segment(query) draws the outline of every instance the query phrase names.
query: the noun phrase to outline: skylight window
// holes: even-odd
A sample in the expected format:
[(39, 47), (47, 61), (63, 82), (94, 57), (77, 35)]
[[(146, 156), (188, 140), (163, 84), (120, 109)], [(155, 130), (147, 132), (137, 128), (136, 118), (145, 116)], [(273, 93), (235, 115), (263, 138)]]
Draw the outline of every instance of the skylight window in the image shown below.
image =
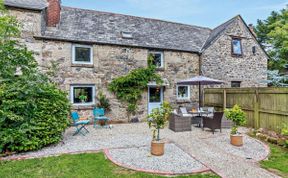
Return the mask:
[(133, 39), (133, 35), (132, 32), (123, 32), (122, 30), (121, 34), (123, 39), (124, 38), (129, 39)]

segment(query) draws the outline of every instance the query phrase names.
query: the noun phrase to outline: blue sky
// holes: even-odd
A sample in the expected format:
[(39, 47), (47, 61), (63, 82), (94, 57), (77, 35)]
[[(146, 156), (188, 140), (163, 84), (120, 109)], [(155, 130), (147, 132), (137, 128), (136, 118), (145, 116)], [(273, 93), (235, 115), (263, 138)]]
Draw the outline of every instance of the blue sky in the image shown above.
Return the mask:
[(131, 15), (145, 17), (160, 19), (177, 22), (196, 25), (213, 28), (238, 14), (241, 14), (247, 24), (252, 23), (256, 25), (257, 19), (265, 19), (273, 10), (277, 11), (285, 7), (285, 4), (288, 4), (288, 0), (62, 0), (62, 5), (81, 8), (98, 10)]

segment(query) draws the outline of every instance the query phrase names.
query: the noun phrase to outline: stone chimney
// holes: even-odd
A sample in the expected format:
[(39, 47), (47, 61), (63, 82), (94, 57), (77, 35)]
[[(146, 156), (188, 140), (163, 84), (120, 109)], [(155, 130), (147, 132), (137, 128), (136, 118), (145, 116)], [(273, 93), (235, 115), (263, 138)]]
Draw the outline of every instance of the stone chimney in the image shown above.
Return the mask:
[(47, 26), (50, 27), (57, 27), (55, 26), (59, 23), (60, 19), (61, 4), (61, 0), (47, 0), (48, 4), (47, 11), (47, 17), (46, 15), (47, 21)]
[(255, 33), (253, 24), (249, 24), (248, 26), (250, 30), (255, 37), (257, 37), (257, 34)]

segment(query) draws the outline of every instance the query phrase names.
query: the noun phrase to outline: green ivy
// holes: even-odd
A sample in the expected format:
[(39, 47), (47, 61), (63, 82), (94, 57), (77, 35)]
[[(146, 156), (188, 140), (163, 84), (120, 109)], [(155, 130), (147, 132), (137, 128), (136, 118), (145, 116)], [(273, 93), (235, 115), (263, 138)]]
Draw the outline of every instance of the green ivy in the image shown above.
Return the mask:
[(133, 70), (126, 75), (124, 76), (119, 77), (113, 80), (108, 86), (109, 91), (113, 92), (119, 100), (127, 104), (127, 108), (128, 118), (131, 114), (135, 114), (137, 110), (137, 103), (140, 99), (142, 94), (147, 88), (148, 83), (151, 81), (156, 81), (157, 85), (163, 82), (161, 78), (161, 76), (156, 73), (156, 68), (152, 63), (153, 59), (153, 55), (149, 55), (147, 61), (148, 64), (146, 68), (140, 68)]

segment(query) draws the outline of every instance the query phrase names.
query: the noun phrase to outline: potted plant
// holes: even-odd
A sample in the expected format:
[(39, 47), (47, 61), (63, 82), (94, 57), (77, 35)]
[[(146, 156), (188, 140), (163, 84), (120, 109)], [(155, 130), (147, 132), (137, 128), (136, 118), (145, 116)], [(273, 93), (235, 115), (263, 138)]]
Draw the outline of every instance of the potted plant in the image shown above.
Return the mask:
[(79, 97), (79, 98), (83, 104), (84, 103), (87, 101), (88, 97), (85, 95), (81, 94)]
[(164, 154), (164, 149), (165, 143), (164, 141), (160, 139), (160, 129), (162, 129), (166, 126), (170, 115), (172, 111), (172, 109), (169, 103), (164, 101), (160, 108), (156, 108), (152, 110), (151, 114), (148, 115), (148, 119), (147, 121), (150, 129), (152, 127), (153, 137), (151, 144), (151, 154), (156, 156), (160, 156)]
[(234, 123), (234, 125), (231, 130), (230, 139), (231, 144), (235, 146), (242, 146), (243, 144), (243, 135), (237, 131), (239, 126), (243, 126), (246, 122), (246, 115), (244, 111), (237, 105), (233, 105), (235, 106), (231, 109), (225, 109), (225, 115), (227, 119), (233, 121)]

